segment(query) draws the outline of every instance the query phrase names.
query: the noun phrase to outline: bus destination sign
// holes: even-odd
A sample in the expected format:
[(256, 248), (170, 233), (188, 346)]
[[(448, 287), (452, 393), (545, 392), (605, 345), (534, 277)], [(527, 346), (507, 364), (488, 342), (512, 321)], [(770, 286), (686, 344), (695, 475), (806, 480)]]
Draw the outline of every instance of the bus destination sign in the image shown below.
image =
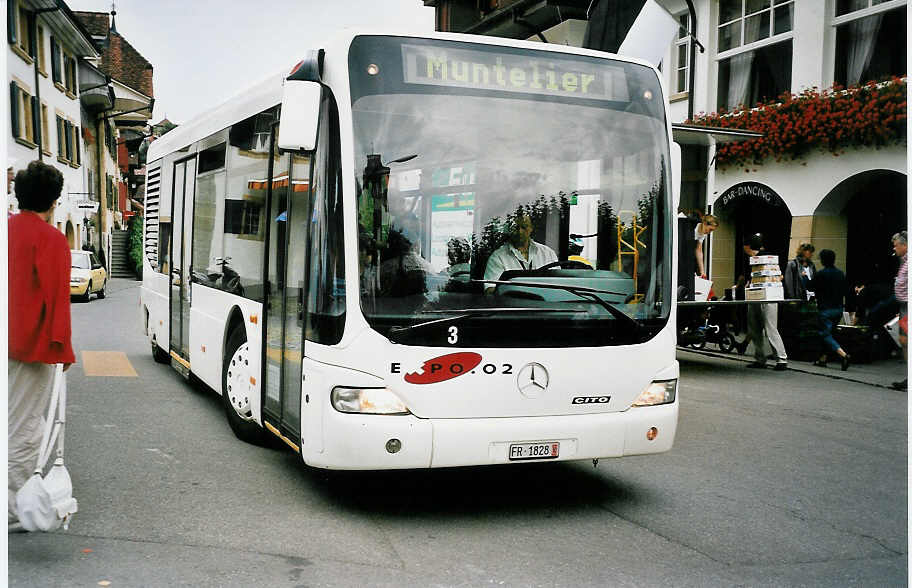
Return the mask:
[(406, 83), (566, 97), (625, 102), (629, 99), (624, 69), (618, 66), (598, 65), (587, 62), (543, 57), (539, 54), (522, 55), (443, 47), (421, 46), (404, 44), (402, 48), (404, 79)]

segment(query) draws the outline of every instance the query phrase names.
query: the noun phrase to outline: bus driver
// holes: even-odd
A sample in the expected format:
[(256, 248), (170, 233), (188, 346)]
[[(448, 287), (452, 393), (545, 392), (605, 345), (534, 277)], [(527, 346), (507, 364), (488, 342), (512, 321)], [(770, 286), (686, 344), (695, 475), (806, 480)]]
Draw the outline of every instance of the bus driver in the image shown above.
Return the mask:
[[(552, 249), (531, 239), (533, 228), (532, 219), (526, 215), (518, 215), (516, 219), (507, 242), (493, 252), (488, 259), (484, 275), (484, 280), (498, 280), (504, 271), (511, 270), (525, 270), (536, 269), (552, 262), (558, 261), (557, 255)], [(494, 286), (486, 286), (485, 292), (490, 295), (494, 290)]]

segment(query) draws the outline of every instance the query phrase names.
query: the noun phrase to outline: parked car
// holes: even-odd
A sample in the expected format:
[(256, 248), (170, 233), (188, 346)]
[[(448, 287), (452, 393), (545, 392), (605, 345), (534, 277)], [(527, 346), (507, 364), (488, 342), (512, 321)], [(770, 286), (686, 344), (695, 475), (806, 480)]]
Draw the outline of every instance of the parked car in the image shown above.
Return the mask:
[(71, 296), (77, 297), (83, 301), (88, 302), (94, 292), (100, 300), (106, 297), (105, 290), (107, 278), (107, 274), (105, 269), (92, 252), (77, 250), (71, 250), (71, 267), (70, 290)]

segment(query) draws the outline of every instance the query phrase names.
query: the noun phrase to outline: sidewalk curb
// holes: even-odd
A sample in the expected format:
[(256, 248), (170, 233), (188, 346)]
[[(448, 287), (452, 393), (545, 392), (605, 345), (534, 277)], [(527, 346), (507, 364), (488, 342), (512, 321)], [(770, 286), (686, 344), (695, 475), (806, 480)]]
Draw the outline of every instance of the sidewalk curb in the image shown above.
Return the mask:
[[(896, 392), (905, 392), (903, 391), (894, 389), (891, 385), (880, 384), (857, 379), (839, 374), (822, 373), (818, 371), (814, 371), (807, 369), (793, 367), (790, 361), (787, 370), (828, 378), (847, 381), (882, 388)], [(741, 357), (732, 355), (691, 348), (676, 346), (676, 351), (682, 351), (715, 358), (726, 359), (742, 363), (750, 363), (750, 359), (742, 359)]]

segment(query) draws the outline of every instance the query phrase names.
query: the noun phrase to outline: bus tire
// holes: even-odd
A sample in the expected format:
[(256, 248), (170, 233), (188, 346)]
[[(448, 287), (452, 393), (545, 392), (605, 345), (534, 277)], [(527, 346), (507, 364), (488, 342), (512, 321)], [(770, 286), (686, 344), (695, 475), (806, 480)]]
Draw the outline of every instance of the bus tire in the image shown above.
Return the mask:
[(156, 363), (165, 364), (170, 364), (170, 356), (168, 352), (160, 347), (154, 339), (153, 339), (151, 343), (152, 353), (153, 358)]
[(101, 289), (97, 292), (97, 298), (100, 299), (104, 299), (106, 296), (106, 280), (105, 280), (102, 285)]
[(84, 302), (88, 303), (91, 299), (92, 287), (92, 282), (90, 281), (89, 280), (86, 290), (84, 294), (81, 298), (81, 301)]
[(243, 328), (235, 328), (230, 333), (226, 346), (226, 351), (223, 362), (222, 379), (222, 397), (227, 420), (230, 427), (237, 438), (243, 441), (258, 445), (266, 445), (267, 437), (263, 429), (254, 421), (245, 419), (250, 416), (249, 409), (250, 401), (249, 390), (245, 387), (250, 378), (247, 339)]

